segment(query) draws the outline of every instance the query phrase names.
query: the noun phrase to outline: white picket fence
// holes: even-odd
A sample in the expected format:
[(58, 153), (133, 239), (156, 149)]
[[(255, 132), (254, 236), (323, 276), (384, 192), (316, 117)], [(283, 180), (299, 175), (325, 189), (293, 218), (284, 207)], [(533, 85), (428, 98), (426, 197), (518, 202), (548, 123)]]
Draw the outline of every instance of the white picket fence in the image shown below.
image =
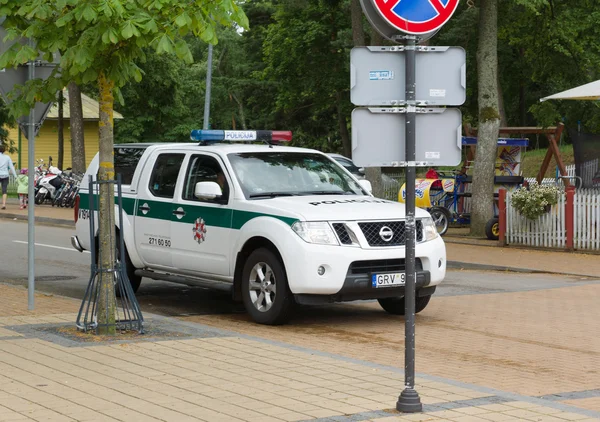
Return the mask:
[(506, 239), (509, 244), (517, 244), (536, 247), (565, 248), (566, 244), (565, 215), (565, 194), (560, 195), (557, 205), (552, 206), (550, 211), (534, 221), (527, 219), (519, 214), (519, 212), (511, 205), (512, 194), (508, 193), (506, 199)]
[[(508, 192), (506, 202), (506, 239), (508, 244), (516, 244), (535, 247), (566, 248), (567, 244), (566, 217), (566, 197), (564, 193), (560, 195), (558, 203), (551, 207), (550, 211), (534, 221), (529, 220), (522, 216), (511, 205), (512, 194)], [(600, 250), (600, 190), (592, 189), (585, 190), (580, 189), (575, 192), (573, 203), (573, 217), (574, 221), (573, 236), (573, 245), (576, 250)]]
[(588, 250), (600, 250), (600, 190), (578, 190), (575, 195), (574, 202), (574, 245), (575, 249)]

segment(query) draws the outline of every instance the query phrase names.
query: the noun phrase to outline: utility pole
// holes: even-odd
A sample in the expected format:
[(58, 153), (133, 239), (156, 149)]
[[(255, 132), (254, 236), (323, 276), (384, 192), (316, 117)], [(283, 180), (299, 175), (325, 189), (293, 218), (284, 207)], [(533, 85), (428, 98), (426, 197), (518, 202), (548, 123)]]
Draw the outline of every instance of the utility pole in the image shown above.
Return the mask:
[(204, 114), (203, 129), (205, 130), (209, 129), (210, 107), (211, 98), (212, 76), (212, 65), (213, 49), (213, 45), (209, 43), (208, 50), (207, 68), (206, 85), (205, 101), (204, 110)]

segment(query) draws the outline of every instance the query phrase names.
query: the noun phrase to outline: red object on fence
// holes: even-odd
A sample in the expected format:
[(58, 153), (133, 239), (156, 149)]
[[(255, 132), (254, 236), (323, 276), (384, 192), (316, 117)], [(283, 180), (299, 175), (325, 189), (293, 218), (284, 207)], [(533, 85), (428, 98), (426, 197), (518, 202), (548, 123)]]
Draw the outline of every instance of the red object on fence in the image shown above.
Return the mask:
[(499, 240), (500, 246), (506, 246), (506, 193), (507, 193), (506, 189), (499, 189), (498, 201), (499, 215)]
[(567, 186), (566, 191), (565, 216), (566, 242), (566, 247), (569, 251), (574, 249), (574, 202), (575, 186)]

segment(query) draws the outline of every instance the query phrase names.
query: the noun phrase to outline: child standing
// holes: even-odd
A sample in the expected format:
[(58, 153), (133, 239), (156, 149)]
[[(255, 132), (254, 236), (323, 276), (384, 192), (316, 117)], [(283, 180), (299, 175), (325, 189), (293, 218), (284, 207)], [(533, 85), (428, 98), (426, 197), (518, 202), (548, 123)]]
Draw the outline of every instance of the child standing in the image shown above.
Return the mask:
[(27, 207), (28, 201), (28, 169), (25, 168), (20, 170), (20, 173), (17, 178), (17, 192), (19, 196), (20, 205), (20, 209), (22, 210)]

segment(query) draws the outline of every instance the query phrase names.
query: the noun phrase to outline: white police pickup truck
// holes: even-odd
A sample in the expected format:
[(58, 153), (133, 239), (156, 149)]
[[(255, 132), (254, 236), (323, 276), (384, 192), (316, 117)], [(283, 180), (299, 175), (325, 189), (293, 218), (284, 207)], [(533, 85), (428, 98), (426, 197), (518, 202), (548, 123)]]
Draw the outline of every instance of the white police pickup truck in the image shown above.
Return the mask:
[[(203, 142), (168, 144), (115, 144), (115, 170), (122, 178), (123, 227), (117, 227), (117, 233), (124, 238), (127, 272), (134, 291), (139, 288), (142, 278), (147, 278), (230, 290), (234, 300), (241, 300), (254, 321), (264, 324), (282, 324), (289, 318), (295, 304), (316, 304), (376, 298), (385, 310), (393, 314), (404, 314), (405, 240), (404, 204), (372, 197), (368, 181), (359, 181), (335, 161), (319, 151), (285, 146), (270, 142), (261, 145), (224, 141), (257, 140), (278, 141), (291, 139), (291, 132), (247, 131), (211, 131), (192, 131), (192, 139)], [(446, 256), (445, 245), (428, 213), (417, 208), (417, 279), (416, 312), (423, 311), (446, 272)], [(76, 214), (76, 235), (70, 240), (79, 252), (90, 248), (88, 175), (97, 175), (98, 155), (88, 169), (81, 186)]]

